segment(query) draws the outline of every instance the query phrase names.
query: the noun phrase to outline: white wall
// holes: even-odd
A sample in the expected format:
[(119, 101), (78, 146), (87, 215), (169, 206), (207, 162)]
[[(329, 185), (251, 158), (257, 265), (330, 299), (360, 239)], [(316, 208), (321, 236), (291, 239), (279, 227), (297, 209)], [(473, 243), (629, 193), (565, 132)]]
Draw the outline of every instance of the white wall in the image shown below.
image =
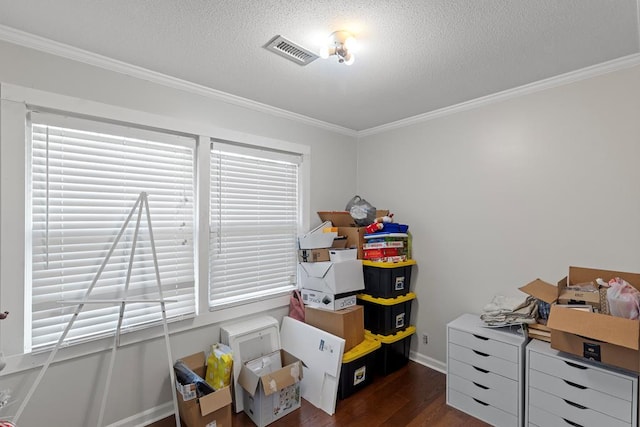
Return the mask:
[[(356, 170), (356, 141), (354, 137), (287, 118), (255, 111), (205, 96), (165, 86), (4, 42), (0, 42), (0, 82), (61, 94), (187, 122), (213, 126), (241, 133), (309, 146), (311, 151), (310, 225), (320, 224), (315, 211), (340, 209), (355, 194)], [(101, 401), (110, 352), (102, 351), (53, 364), (20, 419), (20, 426), (54, 425), (83, 426), (95, 425)], [(107, 424), (128, 420), (120, 425), (135, 425), (145, 420), (141, 413), (150, 412), (149, 418), (159, 414), (153, 410), (170, 411), (171, 392), (168, 377), (168, 365), (163, 339), (154, 339), (139, 343), (131, 343), (125, 338), (118, 352), (105, 420)], [(189, 320), (180, 324), (181, 331), (171, 335), (172, 353), (177, 357), (204, 350), (219, 339), (219, 322), (191, 322), (198, 327), (189, 328)], [(0, 390), (11, 389), (14, 403), (0, 411), (0, 416), (14, 414), (39, 370), (35, 369), (12, 372), (11, 363), (0, 375)], [(11, 329), (21, 327), (22, 308), (6, 306), (7, 294), (22, 290), (23, 284), (3, 280), (0, 284), (0, 309), (11, 311), (10, 317), (0, 323), (0, 347), (14, 349), (22, 344), (7, 342), (7, 336), (15, 335)], [(226, 313), (225, 318), (261, 314), (254, 311), (236, 309)], [(7, 272), (25, 268), (20, 265), (9, 265), (6, 259), (0, 259), (3, 278)], [(44, 359), (44, 355), (22, 358), (22, 364), (38, 366)], [(265, 312), (278, 318), (287, 313), (286, 307), (281, 306)], [(3, 234), (3, 250), (10, 250), (12, 242)], [(11, 360), (19, 358), (14, 350), (4, 354)], [(0, 141), (4, 144), (23, 144), (23, 141)], [(0, 206), (4, 212), (11, 210), (12, 206)]]
[(570, 265), (636, 272), (640, 271), (640, 125), (640, 66), (434, 119), (418, 124), (361, 138), (358, 152), (358, 193), (381, 207), (391, 209), (398, 222), (409, 224), (413, 237), (413, 254), (418, 263), (413, 282), (418, 298), (413, 307), (413, 316), (420, 338), (423, 332), (429, 335), (429, 344), (423, 345), (420, 339), (412, 339), (412, 349), (422, 361), (443, 367), (446, 351), (445, 324), (464, 312), (478, 313), (495, 294), (519, 294), (517, 288), (538, 277), (553, 283), (567, 274)]

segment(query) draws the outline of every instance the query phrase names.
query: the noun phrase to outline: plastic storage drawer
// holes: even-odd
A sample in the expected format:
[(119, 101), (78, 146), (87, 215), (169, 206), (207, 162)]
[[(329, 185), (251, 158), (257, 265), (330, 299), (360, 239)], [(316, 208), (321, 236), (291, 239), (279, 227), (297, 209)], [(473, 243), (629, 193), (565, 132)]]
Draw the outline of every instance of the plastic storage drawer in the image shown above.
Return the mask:
[(377, 298), (392, 298), (407, 294), (410, 290), (412, 266), (416, 264), (416, 260), (410, 260), (403, 262), (394, 263), (378, 262), (363, 260), (363, 268), (365, 293)]
[(341, 371), (338, 388), (338, 398), (343, 399), (353, 394), (372, 382), (376, 366), (376, 360), (377, 353), (381, 347), (381, 343), (369, 335), (364, 341), (343, 355)]
[(415, 294), (410, 292), (405, 295), (394, 298), (376, 298), (366, 294), (357, 294), (357, 303), (364, 306), (364, 327), (373, 334), (390, 335), (402, 330), (409, 326), (410, 322), (412, 300), (416, 298)]
[(409, 359), (409, 354), (412, 335), (416, 332), (415, 326), (408, 326), (405, 330), (392, 335), (375, 335), (365, 331), (365, 338), (372, 338), (381, 343), (381, 348), (378, 350), (376, 360), (376, 372), (382, 375), (386, 375), (397, 370), (406, 365)]

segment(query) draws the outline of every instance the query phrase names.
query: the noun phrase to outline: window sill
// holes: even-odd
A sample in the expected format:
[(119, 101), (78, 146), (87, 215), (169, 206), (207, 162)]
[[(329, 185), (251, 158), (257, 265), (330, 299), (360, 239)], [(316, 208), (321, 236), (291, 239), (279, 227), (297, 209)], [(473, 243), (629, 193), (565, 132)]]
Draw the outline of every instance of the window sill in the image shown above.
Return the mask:
[[(172, 335), (184, 333), (197, 329), (233, 320), (261, 314), (267, 311), (288, 307), (289, 301), (289, 296), (285, 295), (243, 305), (212, 311), (208, 311), (187, 319), (173, 322), (168, 324), (170, 339)], [(106, 337), (97, 340), (61, 347), (55, 357), (54, 362), (68, 361), (96, 353), (112, 350), (114, 341), (113, 337)], [(5, 355), (7, 365), (0, 374), (0, 377), (42, 367), (51, 353), (47, 351), (9, 356)], [(162, 324), (145, 329), (120, 335), (120, 347), (133, 345), (159, 338), (163, 339), (164, 334)]]

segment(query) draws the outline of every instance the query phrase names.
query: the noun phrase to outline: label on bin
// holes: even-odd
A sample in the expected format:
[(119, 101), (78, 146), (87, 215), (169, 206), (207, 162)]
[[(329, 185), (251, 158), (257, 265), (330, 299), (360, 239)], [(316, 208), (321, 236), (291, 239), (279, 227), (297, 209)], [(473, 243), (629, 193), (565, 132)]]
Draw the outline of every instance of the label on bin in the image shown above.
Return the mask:
[(355, 370), (354, 375), (354, 379), (353, 384), (354, 386), (359, 384), (365, 381), (366, 379), (366, 365), (363, 366)]
[(395, 290), (398, 291), (404, 290), (405, 286), (405, 277), (403, 276), (399, 277), (396, 277), (395, 282)]
[(396, 316), (396, 329), (403, 328), (405, 324), (405, 313), (402, 313)]

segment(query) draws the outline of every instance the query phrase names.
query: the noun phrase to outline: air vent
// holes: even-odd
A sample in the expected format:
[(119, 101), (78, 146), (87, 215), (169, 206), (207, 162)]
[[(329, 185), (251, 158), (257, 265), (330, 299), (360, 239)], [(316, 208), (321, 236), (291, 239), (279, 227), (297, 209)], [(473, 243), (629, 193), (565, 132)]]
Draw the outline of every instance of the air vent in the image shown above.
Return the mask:
[(263, 47), (300, 65), (304, 66), (317, 59), (319, 56), (308, 50), (278, 35), (276, 36)]

